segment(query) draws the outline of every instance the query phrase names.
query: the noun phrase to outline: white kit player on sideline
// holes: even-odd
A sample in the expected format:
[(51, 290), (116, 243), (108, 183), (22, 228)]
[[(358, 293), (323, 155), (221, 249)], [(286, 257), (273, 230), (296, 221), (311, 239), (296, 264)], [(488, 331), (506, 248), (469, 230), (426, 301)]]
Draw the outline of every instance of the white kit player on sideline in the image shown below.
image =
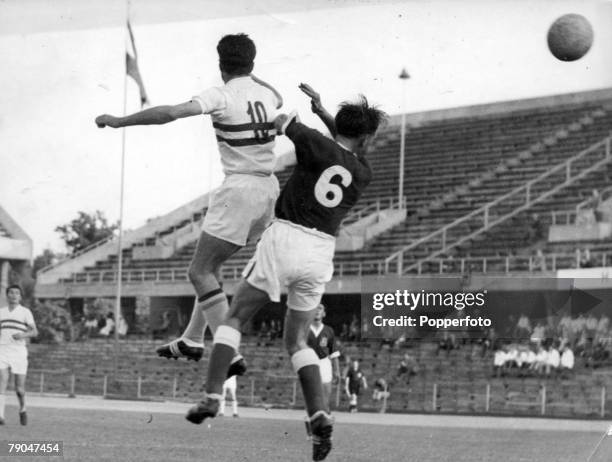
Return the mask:
[(8, 306), (0, 308), (0, 425), (4, 425), (5, 394), (9, 379), (9, 368), (14, 376), (16, 393), (19, 403), (19, 416), (21, 425), (27, 425), (27, 417), (25, 401), (25, 386), (28, 363), (28, 356), (26, 344), (26, 339), (36, 337), (38, 333), (31, 311), (20, 304), (22, 296), (21, 286), (11, 284), (6, 290), (6, 296), (8, 300)]
[(225, 381), (223, 385), (223, 389), (222, 398), (220, 404), (220, 410), (218, 416), (224, 416), (225, 412), (226, 400), (228, 393), (232, 402), (232, 414), (235, 418), (239, 417), (238, 410), (238, 404), (236, 395), (237, 383), (236, 375), (233, 375)]
[(334, 376), (339, 382), (341, 378), (339, 360), (340, 353), (337, 346), (333, 329), (322, 322), (326, 313), (324, 304), (319, 304), (307, 338), (307, 346), (314, 350), (319, 358), (320, 373), (327, 402), (329, 402), (331, 395), (333, 378)]
[[(195, 289), (197, 299), (189, 323), (181, 337), (156, 349), (159, 356), (170, 358), (186, 357), (197, 361), (204, 355), (203, 335), (207, 323), (213, 334), (229, 312), (228, 300), (221, 288), (218, 275), (221, 265), (249, 241), (257, 240), (274, 217), (274, 205), (279, 193), (278, 181), (273, 174), (275, 160), (274, 149), (276, 131), (273, 123), (277, 111), (282, 105), (282, 97), (274, 88), (252, 75), (256, 50), (254, 42), (245, 34), (225, 35), (217, 45), (221, 75), (224, 85), (210, 88), (185, 103), (172, 106), (156, 106), (125, 117), (115, 117), (105, 114), (96, 118), (96, 124), (101, 128), (107, 126), (115, 128), (136, 125), (165, 124), (177, 119), (205, 114), (211, 115), (220, 153), (225, 178), (221, 187), (211, 193), (209, 207), (203, 223), (202, 230), (189, 271), (189, 278)], [(228, 375), (243, 374), (245, 369), (244, 362), (238, 354)]]

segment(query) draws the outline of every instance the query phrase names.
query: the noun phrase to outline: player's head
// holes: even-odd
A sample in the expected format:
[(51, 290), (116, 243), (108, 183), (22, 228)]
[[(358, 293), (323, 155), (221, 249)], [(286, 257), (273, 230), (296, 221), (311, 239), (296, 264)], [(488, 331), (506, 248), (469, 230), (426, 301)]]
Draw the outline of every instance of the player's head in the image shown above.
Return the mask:
[(374, 137), (379, 127), (387, 118), (386, 113), (374, 106), (370, 106), (365, 96), (360, 95), (358, 101), (354, 102), (343, 102), (340, 106), (339, 110), (335, 117), (335, 121), (336, 129), (338, 134), (353, 141), (356, 147), (363, 151)]
[(22, 295), (22, 290), (20, 286), (16, 284), (13, 284), (8, 286), (5, 292), (5, 294), (10, 304), (11, 303), (18, 303), (21, 301)]
[(250, 74), (253, 70), (256, 53), (256, 48), (254, 43), (246, 34), (240, 33), (241, 34), (226, 35), (218, 42), (217, 49), (219, 57), (219, 66), (222, 73), (233, 76), (246, 75)]
[(325, 316), (325, 307), (323, 304), (319, 304), (316, 309), (315, 316), (314, 320), (317, 322), (321, 322), (322, 320)]

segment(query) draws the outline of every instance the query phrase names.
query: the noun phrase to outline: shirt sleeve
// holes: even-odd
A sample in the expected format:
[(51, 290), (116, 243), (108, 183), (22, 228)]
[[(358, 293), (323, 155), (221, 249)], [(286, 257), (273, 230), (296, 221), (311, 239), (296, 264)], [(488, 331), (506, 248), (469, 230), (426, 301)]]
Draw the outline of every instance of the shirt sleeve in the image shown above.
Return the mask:
[(329, 358), (332, 359), (336, 358), (340, 356), (340, 352), (338, 350), (333, 329), (329, 328), (329, 335), (330, 337), (328, 347), (329, 345)]
[(315, 164), (329, 156), (329, 147), (328, 143), (335, 143), (316, 130), (310, 128), (299, 122), (292, 122), (286, 129), (285, 134), (291, 140), (295, 146), (296, 158), (298, 163), (307, 166)]
[(213, 87), (204, 91), (198, 95), (192, 97), (192, 101), (196, 102), (200, 105), (203, 114), (219, 114), (226, 108), (227, 104), (226, 99), (222, 91), (217, 87)]
[(25, 321), (28, 326), (35, 327), (35, 323), (34, 318), (31, 311), (32, 310), (26, 309), (25, 316)]

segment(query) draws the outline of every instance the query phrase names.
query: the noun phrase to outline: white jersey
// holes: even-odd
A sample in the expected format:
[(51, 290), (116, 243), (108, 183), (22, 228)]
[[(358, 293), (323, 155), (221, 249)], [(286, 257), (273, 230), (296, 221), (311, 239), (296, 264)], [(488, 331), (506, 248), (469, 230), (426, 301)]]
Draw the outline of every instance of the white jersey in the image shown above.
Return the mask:
[(16, 345), (26, 347), (26, 339), (21, 339), (17, 340), (13, 338), (13, 334), (27, 332), (29, 328), (35, 326), (34, 318), (30, 310), (22, 305), (18, 305), (15, 309), (9, 312), (9, 307), (4, 307), (0, 308), (0, 345)]
[(220, 153), (223, 170), (225, 174), (239, 173), (257, 175), (272, 175), (275, 162), (274, 149), (276, 131), (273, 124), (279, 102), (275, 94), (269, 89), (253, 81), (249, 76), (233, 78), (221, 87), (213, 87), (192, 98), (192, 100), (199, 103), (204, 114), (210, 114), (212, 118)]

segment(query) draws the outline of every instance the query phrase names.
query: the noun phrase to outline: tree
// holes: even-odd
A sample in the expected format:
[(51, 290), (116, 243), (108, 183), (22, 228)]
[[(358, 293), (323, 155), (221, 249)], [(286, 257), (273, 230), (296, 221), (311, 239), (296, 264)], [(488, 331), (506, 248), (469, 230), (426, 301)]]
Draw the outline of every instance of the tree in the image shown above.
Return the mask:
[(118, 228), (118, 224), (109, 224), (102, 211), (97, 210), (94, 214), (89, 214), (82, 211), (78, 211), (78, 217), (73, 219), (70, 223), (55, 227), (55, 231), (61, 234), (61, 238), (73, 254), (85, 248), (114, 234), (114, 231)]

